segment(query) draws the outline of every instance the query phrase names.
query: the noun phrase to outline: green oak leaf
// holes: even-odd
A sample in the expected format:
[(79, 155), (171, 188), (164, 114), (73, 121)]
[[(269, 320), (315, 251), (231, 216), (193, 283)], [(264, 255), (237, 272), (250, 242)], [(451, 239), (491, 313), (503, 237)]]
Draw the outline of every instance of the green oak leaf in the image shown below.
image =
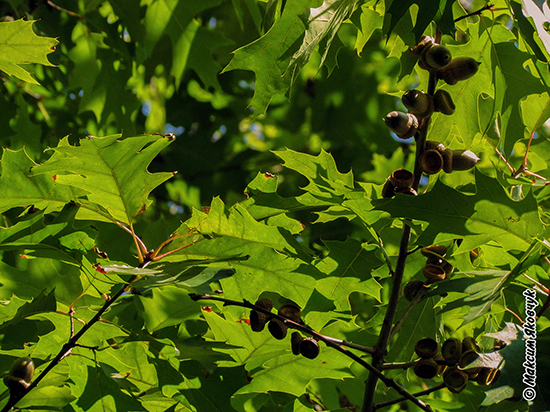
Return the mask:
[(0, 69), (10, 75), (18, 78), (28, 83), (39, 84), (27, 71), (19, 65), (23, 64), (36, 63), (48, 66), (54, 66), (49, 61), (46, 56), (53, 51), (58, 43), (56, 39), (52, 38), (37, 36), (34, 32), (32, 28), (34, 21), (24, 21), (23, 19), (10, 22), (0, 22)]
[(119, 140), (120, 135), (111, 135), (107, 137), (82, 139), (79, 146), (71, 146), (65, 137), (56, 148), (51, 149), (54, 153), (50, 159), (43, 164), (32, 168), (32, 176), (47, 176), (58, 184), (78, 190), (82, 195), (72, 199), (85, 210), (78, 214), (78, 218), (85, 218), (93, 220), (114, 221), (130, 224), (153, 202), (147, 196), (156, 187), (171, 177), (174, 173), (148, 173), (147, 167), (154, 157), (174, 139), (169, 136), (147, 135)]
[(275, 154), (285, 161), (284, 166), (288, 168), (296, 171), (306, 177), (310, 183), (304, 190), (317, 194), (330, 195), (341, 195), (346, 194), (352, 191), (354, 187), (354, 179), (352, 171), (343, 174), (338, 171), (335, 160), (332, 155), (323, 150), (318, 156), (314, 156), (307, 154), (296, 152), (288, 149), (284, 151), (274, 151)]
[(29, 158), (24, 149), (13, 151), (9, 149), (4, 149), (1, 162), (2, 169), (2, 173), (0, 177), (0, 191), (2, 195), (0, 198), (0, 213), (16, 207), (27, 207), (32, 205), (37, 209), (43, 210), (47, 213), (56, 210), (61, 210), (64, 205), (71, 200), (79, 196), (82, 192), (73, 188), (58, 184), (52, 177), (52, 175), (34, 175), (30, 169), (38, 165)]
[(399, 21), (406, 13), (410, 11), (413, 5), (416, 5), (418, 9), (416, 21), (413, 31), (417, 43), (433, 20), (443, 34), (452, 34), (456, 31), (453, 19), (453, 15), (452, 6), (455, 1), (449, 0), (434, 1), (428, 0), (394, 0), (391, 2), (386, 2), (387, 9), (386, 13), (390, 15), (388, 34), (391, 33)]
[(476, 172), (476, 183), (477, 193), (473, 195), (464, 194), (438, 181), (428, 193), (418, 196), (399, 195), (388, 202), (381, 203), (375, 208), (388, 212), (394, 217), (398, 217), (421, 220), (430, 223), (419, 239), (419, 244), (430, 245), (437, 235), (439, 242), (460, 238), (465, 239), (459, 250), (471, 250), (490, 241), (498, 242), (506, 250), (526, 250), (531, 244), (534, 238), (542, 232), (543, 226), (538, 215), (536, 202), (532, 194), (527, 195), (523, 201), (515, 202), (509, 198), (497, 180)]
[(364, 293), (380, 301), (380, 295), (381, 285), (372, 278), (372, 270), (382, 265), (382, 261), (375, 256), (376, 247), (363, 247), (359, 241), (348, 239), (344, 242), (328, 241), (324, 242), (329, 250), (328, 256), (315, 263), (315, 267), (327, 277), (317, 280), (316, 289), (329, 300), (333, 301), (337, 311), (350, 311), (349, 295), (353, 292), (359, 292)]
[(305, 28), (302, 16), (315, 0), (297, 0), (286, 3), (281, 18), (277, 20), (267, 33), (259, 39), (235, 51), (232, 61), (224, 68), (223, 72), (238, 69), (255, 71), (256, 77), (254, 95), (250, 105), (257, 115), (265, 113), (270, 102), (274, 95), (287, 95), (292, 82), (291, 74), (286, 72), (292, 56), (294, 45), (304, 32)]

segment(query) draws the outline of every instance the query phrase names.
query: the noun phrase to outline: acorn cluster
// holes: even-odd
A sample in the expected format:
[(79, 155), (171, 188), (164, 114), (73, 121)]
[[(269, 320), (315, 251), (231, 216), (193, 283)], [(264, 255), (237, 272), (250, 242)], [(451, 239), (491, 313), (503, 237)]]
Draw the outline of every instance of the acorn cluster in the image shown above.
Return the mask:
[(4, 384), (10, 389), (10, 396), (15, 396), (30, 386), (31, 380), (34, 374), (34, 363), (30, 357), (21, 357), (14, 362), (8, 374), (3, 379)]
[[(437, 90), (433, 96), (419, 90), (413, 89), (403, 93), (402, 102), (409, 112), (392, 111), (385, 118), (386, 126), (401, 139), (407, 139), (415, 135), (422, 124), (423, 119), (428, 118), (436, 111), (446, 115), (452, 115), (455, 110), (455, 105), (449, 93), (442, 89)], [(475, 59), (468, 57), (453, 58), (448, 48), (438, 44), (432, 37), (424, 36), (420, 43), (411, 52), (419, 58), (419, 66), (424, 69), (435, 73), (438, 79), (445, 81), (448, 85), (453, 85), (460, 81), (465, 80), (476, 74), (479, 64)], [(427, 174), (434, 174), (443, 169), (447, 174), (456, 171), (471, 169), (480, 159), (470, 150), (461, 151), (446, 148), (439, 142), (426, 142), (426, 149), (422, 153), (420, 160), (422, 171)], [(412, 173), (403, 169), (398, 169), (388, 178), (384, 186), (383, 197), (391, 197), (396, 193), (402, 193), (416, 195), (416, 191), (402, 181), (393, 175), (410, 175), (412, 184)]]
[(473, 337), (466, 337), (461, 341), (455, 338), (447, 339), (443, 344), (439, 355), (439, 345), (433, 338), (425, 338), (418, 341), (415, 346), (415, 352), (420, 358), (415, 364), (413, 371), (419, 377), (425, 379), (431, 379), (437, 376), (443, 376), (443, 382), (450, 391), (454, 393), (459, 393), (464, 389), (468, 381), (474, 381), (481, 385), (490, 385), (498, 379), (499, 372), (499, 368), (475, 367), (467, 367), (478, 358), (480, 349)]
[[(288, 326), (285, 322), (268, 314), (253, 309), (250, 314), (250, 326), (255, 333), (264, 330), (266, 323), (271, 334), (276, 340), (282, 340), (287, 336)], [(316, 339), (312, 337), (304, 337), (298, 332), (291, 333), (291, 348), (294, 355), (301, 355), (309, 359), (313, 359), (317, 357), (319, 353), (319, 345)], [(303, 325), (301, 317), (301, 309), (295, 304), (290, 303), (280, 306), (277, 315)], [(255, 306), (265, 310), (271, 312), (273, 308), (273, 301), (269, 298), (262, 298), (256, 301)]]

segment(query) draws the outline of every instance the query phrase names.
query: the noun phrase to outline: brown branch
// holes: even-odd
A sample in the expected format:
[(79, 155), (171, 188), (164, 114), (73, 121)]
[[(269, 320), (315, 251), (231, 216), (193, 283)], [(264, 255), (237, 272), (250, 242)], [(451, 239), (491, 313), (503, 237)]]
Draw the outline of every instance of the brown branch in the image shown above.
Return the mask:
[(136, 276), (132, 276), (129, 280), (127, 284), (120, 288), (118, 292), (105, 302), (104, 304), (92, 319), (87, 323), (75, 334), (63, 346), (59, 352), (38, 377), (25, 389), (10, 397), (9, 401), (0, 412), (7, 412), (14, 406), (33, 389), (37, 386), (42, 379), (65, 357), (71, 354), (73, 348), (79, 345), (77, 342), (96, 322), (98, 322), (103, 314), (124, 292), (127, 286), (135, 280)]
[[(410, 226), (406, 223), (411, 220), (405, 219), (403, 222), (403, 227), (398, 257), (392, 281), (391, 291), (386, 313), (382, 325), (378, 341), (375, 348), (378, 352), (372, 356), (372, 364), (377, 371), (383, 360), (385, 355), (391, 338), (391, 333), (397, 308), (401, 286), (405, 268), (411, 231)], [(425, 149), (425, 145), (430, 118), (427, 118), (422, 120), (419, 130), (415, 136), (416, 142), (416, 152), (414, 170), (414, 179), (412, 187), (417, 192), (423, 172), (421, 167), (420, 158)], [(362, 412), (374, 412), (374, 400), (378, 378), (375, 374), (370, 373), (365, 385)], [(429, 75), (428, 88), (427, 94), (431, 96), (435, 94), (436, 85), (438, 80), (435, 72), (431, 71)], [(439, 43), (441, 39), (441, 32), (436, 32), (435, 42)], [(431, 410), (430, 405), (426, 405), (427, 410)]]
[[(413, 396), (417, 397), (429, 394), (438, 390), (442, 389), (446, 387), (443, 383), (436, 386), (420, 392), (413, 394)], [(397, 398), (391, 401), (386, 402), (374, 405), (374, 410), (379, 409), (384, 407), (393, 405), (397, 403), (407, 400), (406, 398), (402, 397), (401, 398)]]
[(381, 380), (386, 386), (394, 389), (406, 399), (411, 401), (423, 410), (427, 412), (433, 412), (430, 406), (419, 400), (404, 389), (392, 379), (385, 376), (378, 370), (357, 355), (342, 346), (346, 346), (369, 353), (375, 351), (371, 348), (363, 347), (358, 345), (322, 335), (307, 327), (277, 314), (271, 312), (253, 304), (245, 300), (242, 302), (209, 295), (208, 294), (202, 295), (192, 293), (188, 295), (195, 301), (204, 300), (214, 300), (223, 302), (225, 306), (238, 306), (248, 308), (263, 313), (284, 323), (287, 327), (299, 330), (304, 333), (313, 336), (315, 339), (323, 341), (327, 346), (336, 350), (355, 361), (368, 370), (370, 374)]
[(491, 3), (487, 3), (486, 5), (478, 10), (459, 17), (454, 20), (455, 23), (464, 19), (475, 16), (476, 15), (481, 15), (482, 12), (487, 10), (494, 11), (501, 10), (505, 10), (503, 9), (498, 9), (494, 7)]

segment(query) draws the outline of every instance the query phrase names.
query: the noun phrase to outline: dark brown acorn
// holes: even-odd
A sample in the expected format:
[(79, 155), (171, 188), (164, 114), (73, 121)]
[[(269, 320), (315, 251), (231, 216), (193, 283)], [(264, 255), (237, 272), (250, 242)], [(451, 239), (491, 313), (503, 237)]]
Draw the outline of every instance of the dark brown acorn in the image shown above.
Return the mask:
[(456, 393), (460, 393), (465, 388), (468, 381), (468, 375), (463, 371), (455, 367), (447, 370), (443, 375), (444, 382), (447, 387), (451, 392)]
[(477, 376), (475, 380), (480, 385), (485, 385), (483, 386), (491, 385), (495, 380), (495, 378), (500, 369), (496, 368), (491, 368), (483, 367)]
[[(267, 314), (253, 310), (252, 310), (250, 314), (250, 324), (253, 331), (258, 332), (263, 330), (265, 325), (269, 319), (269, 317)], [(273, 301), (269, 298), (263, 298), (256, 301), (255, 305), (259, 307), (268, 311), (271, 311), (273, 307)]]
[(288, 327), (283, 322), (278, 319), (273, 319), (269, 321), (268, 325), (268, 329), (272, 335), (275, 339), (280, 340), (284, 339), (286, 336)]
[(34, 363), (30, 357), (21, 357), (14, 362), (8, 374), (3, 379), (4, 384), (10, 389), (10, 396), (15, 396), (30, 386), (31, 380), (34, 374)]
[(447, 66), (437, 71), (438, 77), (443, 80), (449, 85), (453, 85), (460, 81), (468, 79), (475, 75), (477, 73), (480, 63), (474, 59), (470, 57), (459, 57), (453, 59)]
[(447, 252), (447, 247), (443, 245), (430, 245), (421, 249), (421, 254), (426, 257), (428, 258), (432, 258), (435, 256), (438, 258), (444, 258)]
[(425, 289), (425, 284), (422, 280), (414, 279), (412, 280), (411, 280), (404, 286), (403, 293), (405, 297), (409, 302), (413, 301), (416, 296), (421, 290)]
[(388, 176), (382, 190), (381, 195), (385, 198), (392, 198), (395, 194), (395, 187)]
[(431, 70), (437, 70), (442, 69), (450, 64), (452, 60), (452, 55), (448, 48), (444, 46), (440, 45), (433, 45), (430, 47), (425, 48), (422, 54), (422, 61), (426, 69)]
[(303, 338), (299, 332), (293, 332), (291, 335), (291, 344), (292, 352), (295, 356), (300, 354), (300, 345), (303, 340)]
[(462, 344), (460, 340), (455, 338), (450, 338), (445, 341), (442, 346), (441, 353), (444, 359), (449, 362), (454, 364), (458, 363), (459, 360), (462, 353)]
[(477, 352), (480, 352), (480, 348), (477, 343), (475, 339), (472, 337), (464, 337), (462, 341), (462, 351), (463, 353), (470, 350)]
[(396, 189), (402, 189), (409, 188), (412, 184), (414, 180), (414, 176), (413, 173), (405, 169), (398, 169), (393, 172), (389, 178), (390, 182), (393, 184)]
[(447, 276), (447, 273), (443, 267), (438, 265), (432, 264), (426, 264), (423, 269), (423, 274), (427, 280), (428, 284), (437, 282), (445, 280)]
[(436, 340), (432, 338), (423, 338), (416, 342), (415, 348), (415, 352), (419, 357), (424, 358), (433, 358), (437, 353), (439, 349), (439, 346)]
[(290, 303), (289, 304), (285, 304), (280, 307), (278, 311), (279, 315), (298, 323), (300, 323), (301, 317), (301, 310), (297, 305)]
[(444, 162), (441, 154), (438, 150), (432, 149), (428, 149), (423, 152), (420, 158), (420, 164), (423, 172), (429, 175), (438, 173), (443, 167)]
[(304, 338), (300, 344), (300, 353), (305, 357), (309, 359), (313, 359), (317, 357), (319, 354), (319, 345), (317, 341), (313, 338), (311, 337), (307, 337), (309, 338)]
[(421, 378), (426, 379), (430, 379), (434, 378), (437, 374), (439, 367), (437, 363), (432, 359), (421, 359), (415, 363), (413, 370), (416, 375)]
[(479, 356), (477, 352), (474, 350), (468, 350), (464, 352), (463, 352), (459, 360), (458, 365), (460, 368), (464, 369), (470, 364), (476, 360)]
[(452, 171), (459, 171), (468, 170), (474, 167), (476, 163), (480, 160), (476, 154), (469, 150), (461, 151), (463, 150), (452, 150)]
[(433, 98), (434, 112), (440, 112), (446, 115), (452, 115), (455, 111), (456, 107), (450, 95), (447, 91), (441, 89), (437, 90)]
[(424, 118), (428, 117), (433, 113), (434, 109), (433, 97), (421, 91), (414, 89), (411, 90), (409, 90), (403, 94), (402, 99), (403, 105), (407, 108), (409, 112), (415, 115), (420, 118)]
[(434, 149), (440, 151), (442, 154), (445, 149), (445, 147), (442, 143), (434, 141), (428, 140), (425, 143), (425, 148), (426, 150), (430, 149)]
[(386, 116), (385, 121), (388, 128), (397, 135), (400, 139), (407, 139), (413, 136), (416, 132), (418, 130), (419, 124), (417, 117), (411, 113), (405, 113), (396, 111), (392, 111)]
[(469, 251), (469, 255), (471, 263), (473, 264), (476, 259), (478, 258), (479, 254), (479, 248), (472, 249), (474, 250)]

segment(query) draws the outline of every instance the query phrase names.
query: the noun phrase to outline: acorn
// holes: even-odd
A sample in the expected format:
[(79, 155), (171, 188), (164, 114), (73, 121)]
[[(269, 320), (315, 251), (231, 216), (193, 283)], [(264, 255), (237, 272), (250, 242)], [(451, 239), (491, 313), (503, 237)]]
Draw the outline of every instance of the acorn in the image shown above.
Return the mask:
[(30, 357), (19, 357), (13, 364), (8, 374), (3, 379), (4, 384), (10, 389), (10, 395), (14, 396), (21, 392), (30, 386), (30, 382), (34, 374), (34, 363)]
[(453, 59), (447, 66), (437, 71), (438, 78), (444, 80), (447, 84), (452, 85), (456, 84), (459, 81), (465, 80), (470, 78), (477, 73), (480, 62), (478, 62), (474, 59), (470, 57), (459, 57)]
[(396, 111), (392, 111), (386, 116), (385, 121), (388, 128), (397, 135), (400, 139), (407, 139), (411, 137), (415, 134), (418, 129), (419, 125), (418, 118), (414, 114), (410, 113), (405, 113)]
[(390, 181), (396, 189), (402, 189), (409, 188), (412, 184), (414, 180), (414, 176), (413, 173), (405, 169), (398, 169), (393, 172), (389, 178)]
[(474, 250), (469, 251), (470, 262), (473, 264), (476, 259), (478, 258), (479, 254), (479, 248), (472, 249)]
[(414, 299), (419, 292), (425, 288), (425, 284), (422, 280), (414, 279), (412, 280), (411, 280), (404, 286), (403, 293), (405, 297), (409, 302), (414, 300)]
[(434, 141), (428, 140), (425, 143), (425, 148), (426, 150), (433, 149), (437, 150), (442, 153), (445, 151), (445, 147), (442, 143)]
[(469, 150), (461, 151), (463, 150), (452, 150), (452, 171), (459, 171), (468, 170), (474, 167), (477, 162), (479, 162), (480, 159), (476, 154)]
[(462, 353), (462, 344), (460, 340), (455, 338), (451, 338), (446, 340), (443, 344), (441, 349), (441, 353), (444, 359), (450, 363), (455, 364), (458, 362)]
[(496, 380), (495, 377), (496, 377), (499, 370), (498, 368), (491, 368), (483, 367), (476, 378), (476, 382), (480, 385), (484, 385), (485, 386), (490, 385)]
[(453, 162), (452, 164), (453, 158), (453, 152), (451, 149), (447, 148), (442, 152), (443, 162), (443, 169), (445, 173), (451, 173), (453, 170)]
[[(269, 319), (269, 317), (267, 314), (253, 310), (252, 310), (250, 314), (250, 324), (253, 331), (258, 332), (263, 330), (265, 325)], [(273, 307), (273, 301), (269, 298), (263, 298), (256, 301), (255, 305), (259, 307), (268, 311), (271, 311)]]
[(300, 323), (301, 319), (301, 310), (297, 305), (290, 303), (289, 304), (285, 304), (280, 307), (278, 311), (279, 315), (284, 317), (297, 323)]
[(395, 187), (391, 181), (389, 177), (388, 177), (385, 182), (381, 193), (384, 198), (392, 198), (395, 194)]
[(452, 59), (452, 55), (448, 48), (444, 46), (440, 45), (432, 45), (431, 47), (427, 47), (423, 50), (422, 54), (422, 58), (423, 68), (430, 70), (436, 70), (443, 69), (451, 63)]
[(319, 346), (318, 341), (311, 337), (307, 337), (309, 338), (304, 338), (300, 344), (300, 353), (305, 357), (309, 359), (313, 359), (317, 357), (319, 353)]
[(440, 112), (446, 115), (452, 115), (455, 111), (456, 107), (449, 93), (444, 90), (440, 89), (436, 91), (433, 97), (434, 112)]
[(460, 393), (465, 387), (468, 381), (468, 375), (463, 371), (455, 367), (447, 370), (443, 375), (443, 379), (445, 384), (450, 391), (454, 393)]
[(421, 118), (425, 118), (430, 116), (434, 110), (434, 105), (432, 96), (429, 95), (424, 92), (415, 89), (411, 89), (404, 93), (402, 97), (403, 105), (407, 108), (409, 112)]
[(458, 365), (460, 367), (463, 369), (473, 362), (479, 357), (478, 353), (474, 350), (466, 350), (468, 351), (463, 351), (463, 352), (459, 360)]
[(442, 266), (433, 264), (426, 264), (423, 269), (423, 274), (427, 280), (428, 284), (437, 282), (445, 280), (447, 276), (447, 272)]
[(428, 149), (423, 152), (420, 158), (420, 164), (423, 172), (429, 175), (438, 173), (443, 167), (444, 162), (441, 154), (438, 150), (432, 149)]
[(421, 359), (415, 363), (413, 370), (416, 375), (421, 378), (426, 379), (430, 379), (434, 378), (437, 374), (439, 367), (437, 363), (432, 359)]
[(291, 335), (291, 346), (292, 352), (295, 356), (300, 354), (300, 345), (303, 340), (303, 338), (299, 332), (293, 332)]
[(285, 338), (287, 333), (288, 326), (278, 319), (273, 319), (269, 321), (268, 325), (268, 329), (274, 338), (278, 340), (281, 340)]
[(424, 358), (433, 358), (437, 353), (439, 349), (439, 346), (436, 340), (432, 338), (425, 338), (417, 341), (415, 347), (415, 352), (419, 357)]
[(462, 341), (462, 350), (463, 354), (464, 352), (472, 350), (473, 351), (478, 352), (480, 351), (480, 347), (478, 345), (476, 341), (473, 337), (465, 337)]
[(442, 258), (446, 255), (447, 251), (447, 247), (443, 245), (430, 245), (421, 249), (421, 254), (427, 258), (431, 258), (435, 257)]

